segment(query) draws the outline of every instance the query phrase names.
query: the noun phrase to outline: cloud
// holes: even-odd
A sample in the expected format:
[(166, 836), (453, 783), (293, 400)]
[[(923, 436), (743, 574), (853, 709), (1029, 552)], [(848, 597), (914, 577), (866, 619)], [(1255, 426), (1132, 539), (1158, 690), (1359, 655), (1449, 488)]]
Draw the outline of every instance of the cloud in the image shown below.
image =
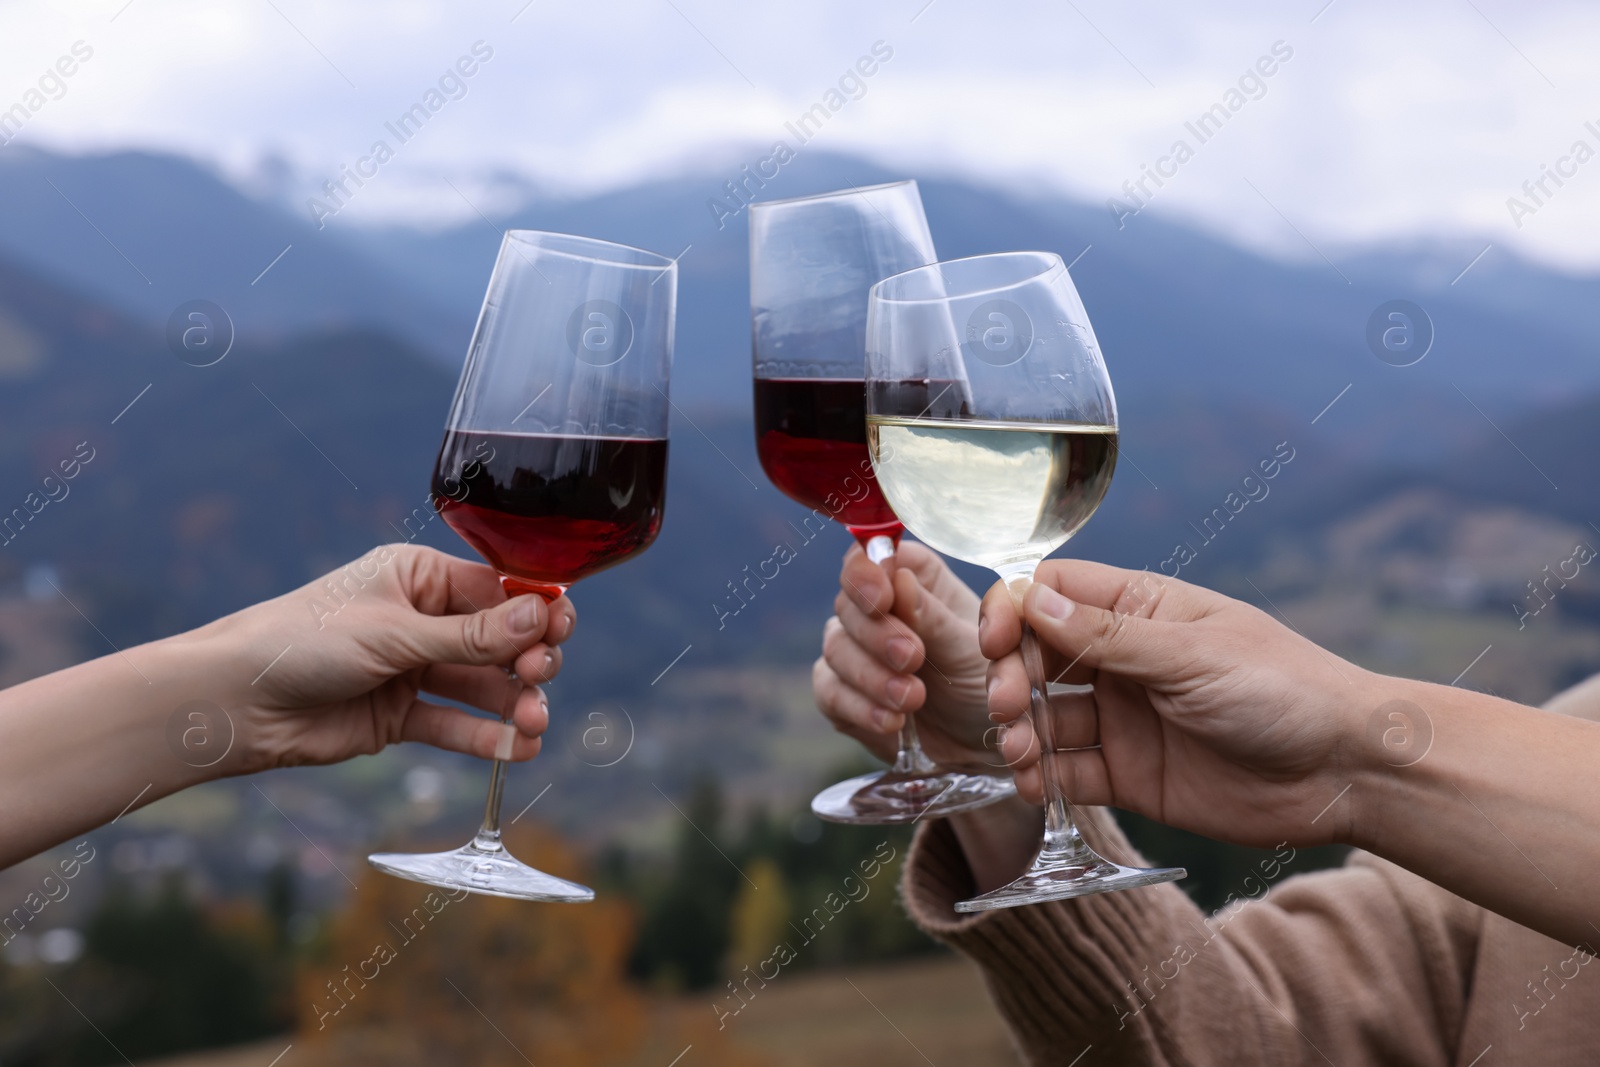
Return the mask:
[(540, 187), (585, 194), (703, 165), (705, 152), (743, 141), (764, 147), (879, 39), (894, 47), (896, 57), (814, 142), (830, 151), (861, 152), (916, 173), (955, 173), (1033, 193), (1066, 193), (1103, 204), (1279, 40), (1296, 56), (1161, 193), (1152, 207), (1281, 254), (1315, 256), (1306, 239), (1330, 256), (1362, 243), (1462, 234), (1566, 266), (1600, 268), (1600, 167), (1581, 172), (1518, 230), (1505, 202), (1600, 119), (1599, 12), (1573, 2), (1386, 5), (1243, 2), (1221, 5), (1030, 2), (987, 6), (960, 0), (863, 5), (835, 0), (772, 3), (507, 0), (488, 6), (411, 2), (317, 5), (305, 0), (222, 6), (191, 0), (111, 0), (69, 9), (27, 0), (0, 7), (0, 109), (79, 38), (91, 42), (96, 57), (67, 96), (34, 119), (18, 141), (74, 150), (147, 145), (202, 156), (241, 176), (276, 152), (305, 180), (319, 179), (366, 150), (386, 119), (407, 105), (478, 39), (494, 47), (497, 58), (338, 222), (406, 221), (430, 225), (462, 216), (462, 204), (439, 191), (441, 176), (480, 187), (491, 173), (520, 175)]

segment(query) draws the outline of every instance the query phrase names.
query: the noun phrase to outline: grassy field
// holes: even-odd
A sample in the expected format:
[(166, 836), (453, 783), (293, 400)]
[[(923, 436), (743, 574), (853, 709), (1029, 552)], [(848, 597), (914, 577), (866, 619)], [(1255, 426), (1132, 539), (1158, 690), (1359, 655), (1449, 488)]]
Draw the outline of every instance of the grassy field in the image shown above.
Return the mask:
[[(766, 988), (712, 1040), (727, 1040), (771, 1067), (927, 1067), (928, 1063), (966, 1067), (1011, 1067), (1019, 1062), (1011, 1050), (1006, 1033), (972, 965), (958, 958), (935, 957), (889, 966), (805, 973), (779, 978)], [(699, 1026), (715, 1018), (711, 995), (657, 1001), (649, 1037), (626, 1067), (664, 1067), (685, 1050), (681, 1040), (665, 1036), (683, 1032), (685, 1022)], [(292, 1035), (257, 1044), (163, 1060), (149, 1067), (304, 1067)], [(697, 1057), (691, 1047), (676, 1067), (695, 1067)], [(500, 1040), (486, 1028), (485, 1041)]]
[(986, 1067), (1019, 1063), (974, 967), (962, 959), (938, 958), (893, 966), (813, 973), (774, 983), (728, 1024), (738, 1040), (764, 1055), (774, 1067), (857, 1067), (921, 1067), (933, 1063)]

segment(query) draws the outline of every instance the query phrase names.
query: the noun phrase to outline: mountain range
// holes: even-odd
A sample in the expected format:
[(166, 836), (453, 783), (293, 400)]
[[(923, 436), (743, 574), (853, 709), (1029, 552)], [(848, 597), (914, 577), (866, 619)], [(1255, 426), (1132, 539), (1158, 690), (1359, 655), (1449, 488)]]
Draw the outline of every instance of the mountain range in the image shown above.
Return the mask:
[[(62, 500), (51, 503), (0, 551), (0, 580), (16, 590), (30, 567), (52, 566), (100, 635), (84, 630), (85, 651), (151, 638), (288, 589), (388, 538), (424, 503), (428, 473), (464, 345), (504, 226), (552, 228), (626, 241), (679, 256), (682, 270), (667, 520), (661, 540), (639, 560), (585, 582), (574, 594), (584, 621), (560, 683), (576, 696), (642, 690), (671, 662), (803, 662), (812, 657), (847, 537), (837, 530), (817, 538), (735, 617), (728, 587), (796, 534), (797, 509), (768, 485), (755, 458), (749, 423), (746, 236), (742, 211), (720, 229), (705, 201), (725, 193), (717, 170), (584, 199), (534, 202), (508, 215), (444, 230), (354, 229), (336, 219), (320, 231), (296, 208), (256, 199), (192, 160), (141, 153), (73, 157), (14, 147), (0, 160), (0, 508), (17, 506), (82, 441), (95, 451)], [(1109, 499), (1071, 551), (1128, 565), (1158, 567), (1281, 444), (1296, 454), (1263, 502), (1214, 540), (1185, 577), (1250, 560), (1270, 538), (1305, 536), (1390, 494), (1423, 485), (1583, 523), (1595, 518), (1597, 409), (1600, 279), (1562, 275), (1491, 249), (1466, 271), (1474, 246), (1371, 250), (1339, 261), (1278, 262), (1148, 212), (1117, 229), (1102, 209), (935, 178), (920, 182), (937, 244), (946, 258), (1017, 246), (1057, 250), (1072, 266), (1119, 391), (1124, 461)], [(175, 358), (163, 333), (174, 308), (192, 298), (221, 304), (237, 327), (234, 348), (215, 366), (193, 367)], [(1432, 350), (1415, 366), (1391, 367), (1366, 347), (1367, 317), (1392, 297), (1422, 304), (1436, 330)], [(863, 160), (813, 154), (796, 159), (761, 195), (791, 195), (896, 177)], [(454, 536), (433, 522), (420, 539), (463, 553)]]

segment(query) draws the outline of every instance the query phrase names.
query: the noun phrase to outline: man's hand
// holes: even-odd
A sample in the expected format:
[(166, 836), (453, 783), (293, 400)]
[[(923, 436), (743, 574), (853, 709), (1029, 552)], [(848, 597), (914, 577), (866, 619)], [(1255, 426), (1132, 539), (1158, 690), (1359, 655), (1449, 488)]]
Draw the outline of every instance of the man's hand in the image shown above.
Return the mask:
[[(1058, 761), (1064, 792), (1077, 805), (1113, 805), (1218, 839), (1266, 847), (1287, 840), (1309, 843), (1348, 839), (1348, 815), (1319, 816), (1350, 781), (1353, 768), (1362, 762), (1367, 716), (1383, 699), (1375, 676), (1321, 649), (1252, 607), (1215, 593), (1158, 575), (1073, 560), (1045, 561), (1022, 600), (1023, 613), (1040, 638), (1048, 681), (1093, 686), (1093, 690), (1052, 700), (1056, 741)], [(1001, 749), (1016, 770), (1021, 794), (1041, 803), (1038, 743), (1025, 715), (1030, 690), (1020, 653), (1021, 615), (1012, 592), (999, 583), (983, 599), (981, 649), (990, 659), (988, 702), (994, 721), (1011, 724)]]

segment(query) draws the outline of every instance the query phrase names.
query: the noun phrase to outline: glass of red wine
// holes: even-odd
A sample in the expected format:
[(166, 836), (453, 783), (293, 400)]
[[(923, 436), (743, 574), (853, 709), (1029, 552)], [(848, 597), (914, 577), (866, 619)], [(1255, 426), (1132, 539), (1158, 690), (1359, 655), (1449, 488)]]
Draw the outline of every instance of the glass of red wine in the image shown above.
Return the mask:
[[(452, 405), (432, 479), (433, 503), (443, 519), (497, 571), (509, 596), (533, 593), (553, 602), (579, 579), (633, 557), (653, 542), (662, 524), (668, 448), (668, 385), (673, 343), (677, 274), (675, 261), (653, 253), (596, 239), (513, 229), (504, 238)], [(368, 860), (383, 872), (432, 885), (518, 899), (573, 902), (593, 900), (593, 890), (531, 868), (511, 856), (501, 844), (500, 805), (514, 728), (508, 720), (523, 683), (513, 675), (512, 693), (503, 712), (505, 735), (493, 764), (483, 824), (472, 841), (458, 850), (433, 854), (374, 854)]]
[[(773, 485), (817, 516), (844, 524), (875, 564), (893, 558), (903, 527), (880, 491), (868, 452), (865, 421), (864, 340), (869, 287), (890, 275), (937, 260), (916, 183), (904, 181), (799, 198), (755, 203), (750, 214), (755, 419), (758, 456)], [(812, 799), (813, 814), (828, 821), (858, 824), (904, 823), (976, 808), (1014, 793), (1010, 779), (942, 770), (924, 754), (912, 716), (907, 716), (892, 767), (837, 783)]]

